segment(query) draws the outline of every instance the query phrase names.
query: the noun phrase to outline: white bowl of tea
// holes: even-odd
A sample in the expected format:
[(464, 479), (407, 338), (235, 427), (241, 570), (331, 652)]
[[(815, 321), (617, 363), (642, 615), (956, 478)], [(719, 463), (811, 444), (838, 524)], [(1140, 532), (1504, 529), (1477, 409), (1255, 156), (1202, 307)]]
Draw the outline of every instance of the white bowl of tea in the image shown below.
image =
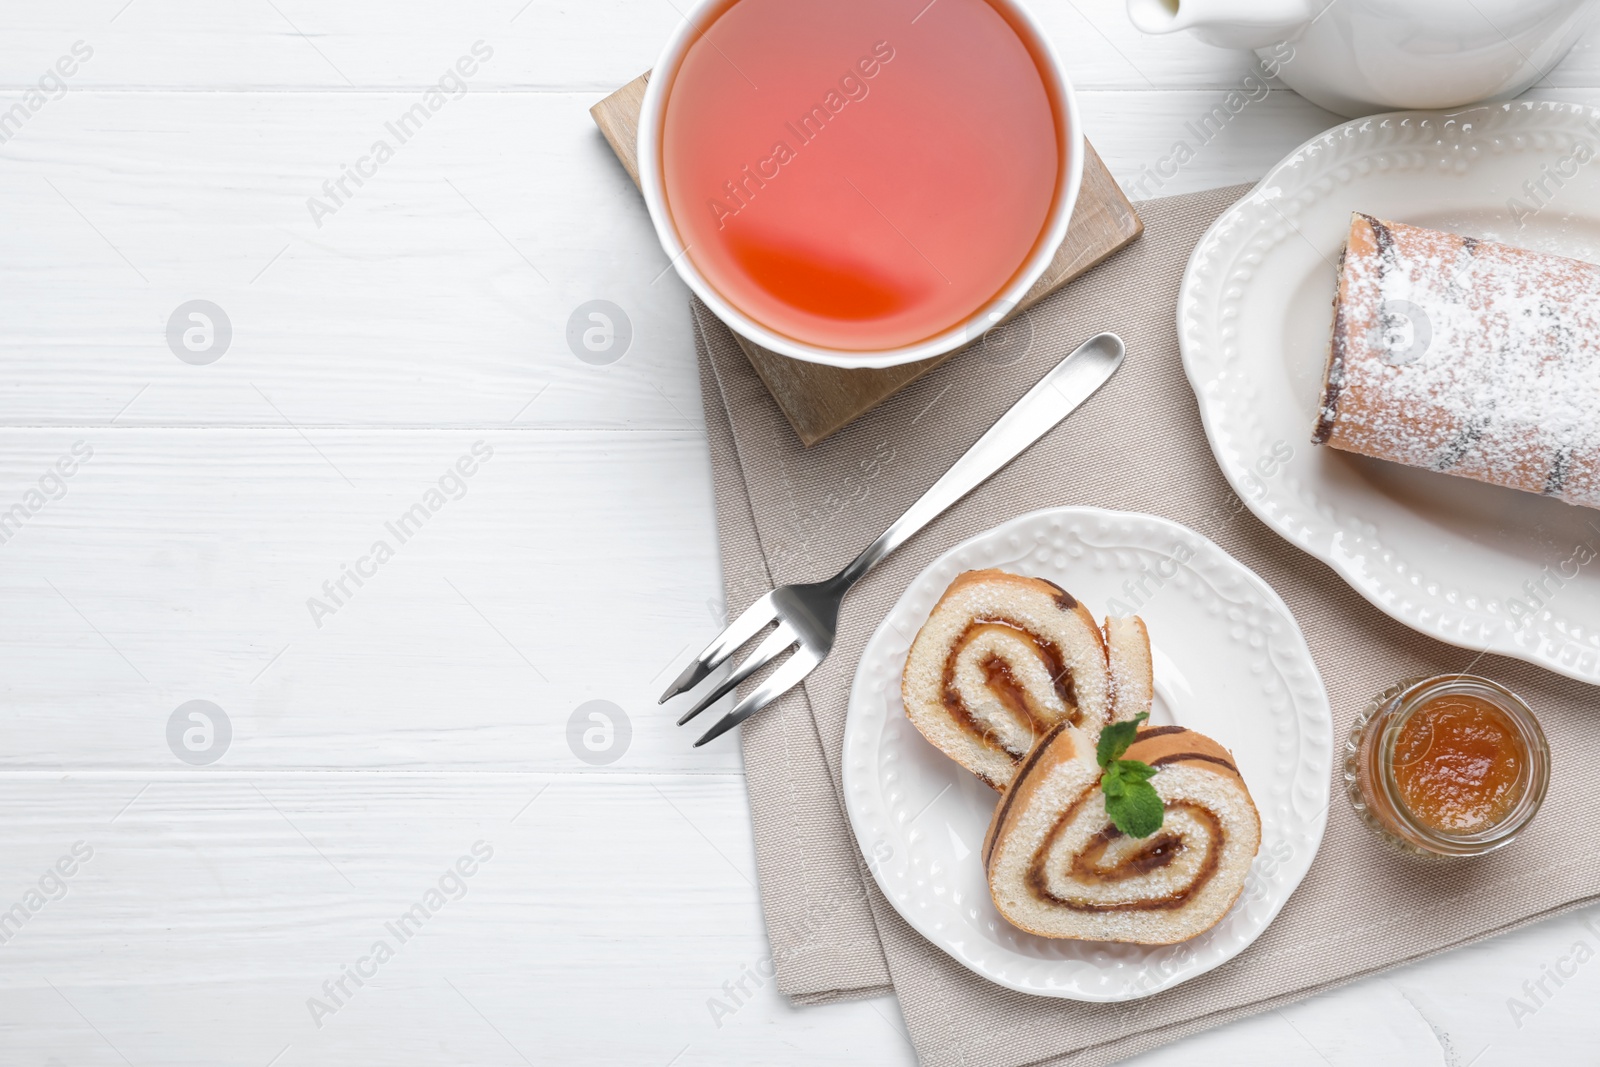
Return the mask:
[(655, 67), (645, 95), (637, 140), (641, 186), (657, 233), (678, 274), (718, 317), (759, 346), (799, 359), (851, 368), (892, 366), (942, 354), (973, 340), (1007, 316), (1042, 274), (1063, 241), (1081, 180), (1083, 145), (1073, 92), (1057, 57), (1031, 16), (1012, 0), (706, 0), (689, 11)]

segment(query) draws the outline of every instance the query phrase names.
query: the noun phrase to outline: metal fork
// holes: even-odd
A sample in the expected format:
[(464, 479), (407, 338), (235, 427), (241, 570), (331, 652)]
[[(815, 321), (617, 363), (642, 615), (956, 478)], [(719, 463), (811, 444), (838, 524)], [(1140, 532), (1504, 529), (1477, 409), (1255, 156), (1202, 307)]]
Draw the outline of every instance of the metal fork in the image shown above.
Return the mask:
[(1088, 340), (1056, 366), (1006, 412), (936, 483), (838, 574), (822, 582), (780, 585), (753, 603), (696, 657), (662, 695), (658, 704), (693, 688), (747, 642), (774, 622), (777, 626), (727, 678), (677, 720), (683, 725), (785, 651), (798, 645), (798, 650), (694, 744), (697, 748), (727, 732), (800, 682), (829, 654), (835, 639), (839, 609), (848, 589), (877, 563), (1031, 445), (1084, 402), (1113, 375), (1124, 359), (1124, 344), (1114, 333), (1102, 333)]

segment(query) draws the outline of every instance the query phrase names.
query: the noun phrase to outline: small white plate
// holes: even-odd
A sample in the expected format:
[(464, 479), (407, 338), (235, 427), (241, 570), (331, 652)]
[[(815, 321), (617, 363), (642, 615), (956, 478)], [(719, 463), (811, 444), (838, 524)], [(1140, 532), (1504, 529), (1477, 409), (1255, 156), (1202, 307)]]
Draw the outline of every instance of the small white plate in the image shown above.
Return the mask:
[(1178, 326), (1184, 362), (1216, 460), (1239, 496), (1265, 524), (1330, 566), (1378, 608), (1418, 631), (1465, 648), (1514, 656), (1589, 683), (1600, 680), (1600, 513), (1538, 496), (1317, 447), (1310, 442), (1330, 330), (1336, 259), (1347, 235), (1352, 210), (1600, 263), (1600, 113), (1558, 102), (1515, 102), (1441, 114), (1411, 111), (1356, 120), (1313, 138), (1273, 168), (1249, 195), (1222, 215), (1196, 246), (1179, 297)]
[[(843, 780), (847, 811), (866, 861), (891, 905), (921, 934), (978, 975), (1022, 992), (1086, 1001), (1122, 1001), (1147, 996), (1209, 971), (1241, 952), (1266, 928), (1306, 873), (1322, 838), (1330, 795), (1331, 717), (1327, 695), (1303, 637), (1287, 607), (1266, 583), (1207, 539), (1177, 523), (1147, 515), (1090, 508), (1054, 508), (1023, 515), (946, 552), (915, 579), (867, 643), (852, 686), (843, 750)], [(998, 795), (923, 739), (906, 717), (899, 691), (908, 645), (949, 583), (963, 571), (991, 567), (1044, 578), (1066, 589), (1097, 614), (1137, 612), (1151, 631), (1157, 693), (1152, 721), (1193, 727), (1231, 750), (1261, 814), (1262, 843), (1244, 891), (1232, 910), (1210, 931), (1184, 944), (1157, 947), (1045, 939), (1013, 928), (992, 905), (979, 853)]]

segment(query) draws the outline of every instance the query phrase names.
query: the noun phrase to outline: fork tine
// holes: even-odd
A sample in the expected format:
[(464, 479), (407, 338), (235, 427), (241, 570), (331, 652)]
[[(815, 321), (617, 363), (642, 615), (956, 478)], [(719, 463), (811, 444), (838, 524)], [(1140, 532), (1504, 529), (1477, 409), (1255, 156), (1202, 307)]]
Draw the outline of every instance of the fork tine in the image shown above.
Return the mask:
[(796, 643), (798, 638), (793, 629), (787, 622), (783, 622), (757, 646), (755, 650), (721, 683), (678, 720), (677, 725), (683, 725), (727, 694), (746, 678)]
[(749, 694), (695, 743), (693, 747), (700, 747), (722, 735), (794, 687), (821, 662), (822, 656), (803, 647), (797, 653), (781, 666), (754, 691)]
[(746, 609), (735, 621), (730, 624), (694, 659), (684, 669), (658, 700), (658, 705), (694, 687), (731, 654), (777, 617), (773, 601), (773, 593), (769, 591)]

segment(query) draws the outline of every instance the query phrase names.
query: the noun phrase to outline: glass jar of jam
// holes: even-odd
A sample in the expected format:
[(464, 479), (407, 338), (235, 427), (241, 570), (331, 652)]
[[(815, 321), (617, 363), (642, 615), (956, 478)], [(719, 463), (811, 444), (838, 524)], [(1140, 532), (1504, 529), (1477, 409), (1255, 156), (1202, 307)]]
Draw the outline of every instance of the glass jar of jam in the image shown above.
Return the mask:
[(1377, 697), (1356, 720), (1346, 748), (1345, 779), (1351, 802), (1366, 825), (1407, 852), (1433, 856), (1481, 855), (1509, 843), (1536, 814), (1548, 785), (1550, 757), (1544, 733), (1528, 706), (1512, 692), (1488, 679), (1465, 674), (1402, 682)]

